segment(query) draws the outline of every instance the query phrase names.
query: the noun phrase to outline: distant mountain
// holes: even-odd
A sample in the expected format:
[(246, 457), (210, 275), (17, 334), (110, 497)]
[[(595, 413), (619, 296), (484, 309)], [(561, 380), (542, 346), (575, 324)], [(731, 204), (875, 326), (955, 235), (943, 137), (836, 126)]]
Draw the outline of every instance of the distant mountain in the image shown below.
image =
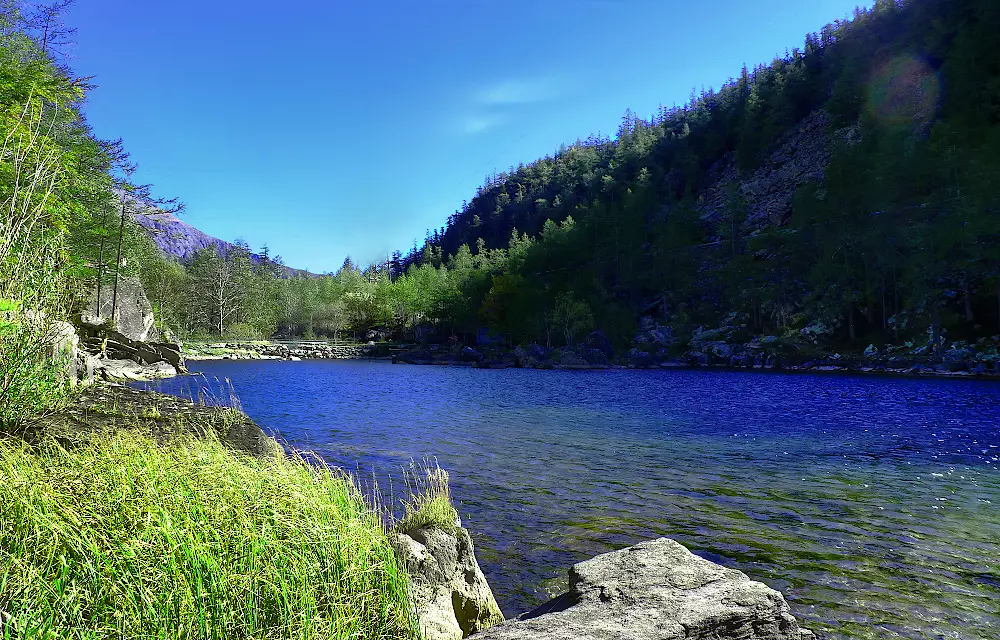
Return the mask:
[[(150, 207), (131, 211), (135, 220), (148, 231), (155, 244), (163, 253), (176, 258), (182, 262), (186, 262), (193, 258), (196, 253), (211, 246), (217, 247), (220, 254), (225, 255), (234, 248), (234, 244), (209, 235), (181, 220), (171, 213)], [(289, 277), (314, 275), (307, 271), (296, 269), (282, 265)], [(261, 254), (252, 253), (251, 257), (256, 261), (265, 259)]]

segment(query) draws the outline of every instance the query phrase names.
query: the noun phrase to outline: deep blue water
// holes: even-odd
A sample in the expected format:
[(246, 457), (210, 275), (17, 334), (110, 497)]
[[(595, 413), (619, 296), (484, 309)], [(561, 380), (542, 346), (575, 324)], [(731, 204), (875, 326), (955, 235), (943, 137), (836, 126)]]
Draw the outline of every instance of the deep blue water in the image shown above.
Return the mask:
[[(798, 619), (830, 637), (1000, 638), (1000, 383), (983, 381), (707, 371), (585, 371), (483, 370), (352, 361), (262, 362), (192, 362), (208, 378), (230, 378), (247, 413), (292, 446), (315, 450), (333, 463), (385, 483), (411, 461), (432, 457), (451, 474), (453, 493), (463, 520), (473, 533), (480, 562), (506, 614), (523, 612), (564, 589), (568, 565), (599, 553), (663, 535), (674, 537), (702, 556), (738, 568), (784, 592)], [(190, 394), (190, 380), (174, 379), (154, 385), (167, 392)]]

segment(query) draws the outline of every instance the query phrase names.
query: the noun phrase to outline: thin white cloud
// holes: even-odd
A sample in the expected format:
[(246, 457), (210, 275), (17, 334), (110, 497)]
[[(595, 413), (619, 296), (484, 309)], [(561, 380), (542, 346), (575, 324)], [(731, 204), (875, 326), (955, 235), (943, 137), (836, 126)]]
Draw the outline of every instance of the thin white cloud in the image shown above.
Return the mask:
[(486, 105), (508, 105), (541, 102), (553, 99), (558, 96), (562, 89), (560, 81), (554, 78), (529, 78), (503, 81), (481, 89), (474, 96), (476, 102)]
[(498, 115), (477, 115), (465, 117), (460, 124), (460, 132), (470, 135), (482, 133), (499, 126), (504, 123), (506, 119), (502, 116)]

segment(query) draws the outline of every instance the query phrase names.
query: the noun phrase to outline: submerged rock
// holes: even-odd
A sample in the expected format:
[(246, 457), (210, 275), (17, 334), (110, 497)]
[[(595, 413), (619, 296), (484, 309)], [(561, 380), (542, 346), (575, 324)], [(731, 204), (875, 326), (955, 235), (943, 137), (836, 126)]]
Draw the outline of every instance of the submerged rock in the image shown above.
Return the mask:
[(768, 640), (800, 640), (813, 635), (800, 629), (781, 594), (761, 583), (753, 581), (740, 571), (726, 568), (695, 556), (677, 542), (661, 538), (575, 564), (570, 571), (570, 591), (533, 611), (475, 636), (477, 640)]
[(469, 533), (457, 522), (455, 528), (447, 530), (434, 526), (418, 528), (409, 532), (396, 534), (393, 543), (399, 558), (405, 565), (411, 581), (411, 592), (424, 640), (459, 640), (503, 621), (503, 617), (490, 587), (477, 562)]

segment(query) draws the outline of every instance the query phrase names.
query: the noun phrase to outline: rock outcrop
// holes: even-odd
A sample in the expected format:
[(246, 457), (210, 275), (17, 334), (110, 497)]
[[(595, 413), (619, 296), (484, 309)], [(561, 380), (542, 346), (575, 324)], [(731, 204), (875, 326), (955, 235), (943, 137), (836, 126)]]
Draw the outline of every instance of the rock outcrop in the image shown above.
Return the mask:
[(156, 327), (152, 307), (147, 298), (141, 283), (137, 278), (121, 278), (118, 283), (117, 300), (114, 295), (114, 287), (110, 285), (102, 287), (98, 302), (96, 292), (90, 300), (88, 310), (84, 317), (92, 324), (100, 324), (104, 318), (112, 318), (112, 307), (114, 307), (113, 325), (117, 331), (131, 340), (138, 341), (156, 341), (160, 339), (159, 333)]
[(80, 378), (79, 371), (79, 338), (73, 325), (64, 321), (55, 321), (48, 327), (45, 335), (47, 356), (61, 367), (63, 379), (74, 385)]
[(283, 454), (283, 448), (246, 415), (231, 408), (199, 404), (184, 398), (137, 390), (121, 385), (110, 384), (95, 386), (84, 390), (69, 405), (32, 423), (22, 436), (30, 442), (45, 436), (52, 436), (67, 446), (85, 441), (95, 434), (124, 430), (136, 430), (163, 441), (182, 435), (204, 437), (211, 434), (233, 449), (261, 458), (269, 458)]
[[(77, 360), (77, 378), (91, 383), (96, 376), (108, 381), (134, 381), (168, 377), (187, 372), (179, 344), (155, 341), (157, 336), (152, 310), (138, 281), (126, 282), (126, 287), (119, 286), (119, 299), (115, 315), (117, 322), (111, 322), (111, 300), (107, 300), (106, 317), (92, 313), (98, 307), (92, 307), (92, 312), (82, 314), (76, 321), (83, 348)], [(103, 290), (100, 299), (106, 299)]]
[(714, 169), (716, 181), (699, 197), (698, 208), (707, 220), (724, 220), (727, 201), (737, 194), (747, 208), (747, 222), (756, 227), (768, 224), (780, 225), (785, 223), (790, 215), (795, 194), (800, 187), (807, 184), (822, 185), (825, 171), (830, 161), (830, 148), (834, 139), (829, 132), (829, 118), (824, 111), (818, 110), (807, 117), (781, 138), (761, 165), (750, 174), (741, 174), (733, 157), (729, 157)]
[(396, 533), (393, 543), (398, 556), (405, 565), (411, 580), (411, 591), (424, 640), (460, 640), (503, 621), (503, 617), (492, 592), (477, 562), (469, 533), (457, 522), (455, 527), (447, 530), (434, 526), (420, 528), (404, 533)]
[(761, 583), (753, 581), (740, 571), (725, 568), (694, 555), (677, 542), (662, 538), (596, 557), (573, 566), (570, 572), (570, 591), (530, 613), (476, 635), (476, 640), (801, 640), (813, 635), (799, 628), (781, 594)]

